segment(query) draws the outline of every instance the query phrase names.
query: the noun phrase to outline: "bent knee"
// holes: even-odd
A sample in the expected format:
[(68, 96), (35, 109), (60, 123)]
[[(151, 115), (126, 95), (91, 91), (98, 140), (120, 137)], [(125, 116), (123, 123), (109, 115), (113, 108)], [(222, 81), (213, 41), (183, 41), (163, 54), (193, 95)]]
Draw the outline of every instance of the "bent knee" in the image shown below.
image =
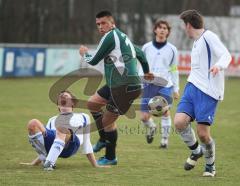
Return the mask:
[(45, 130), (41, 123), (38, 119), (33, 119), (29, 121), (27, 125), (27, 127), (29, 134), (34, 134), (41, 131), (42, 132), (46, 131)]
[(30, 129), (34, 129), (39, 125), (40, 121), (36, 119), (33, 119), (29, 121), (27, 125), (27, 128)]
[(187, 127), (189, 123), (187, 122), (185, 118), (177, 115), (175, 115), (174, 120), (174, 125), (177, 130), (181, 130), (186, 128)]

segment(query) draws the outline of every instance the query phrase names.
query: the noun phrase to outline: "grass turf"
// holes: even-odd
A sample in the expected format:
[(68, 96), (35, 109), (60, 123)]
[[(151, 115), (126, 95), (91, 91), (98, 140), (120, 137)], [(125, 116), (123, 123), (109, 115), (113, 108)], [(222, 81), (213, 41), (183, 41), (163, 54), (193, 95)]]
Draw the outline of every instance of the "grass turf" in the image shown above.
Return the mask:
[[(145, 142), (144, 130), (140, 124), (138, 115), (135, 119), (129, 119), (123, 116), (118, 120), (119, 134), (117, 153), (119, 164), (111, 168), (105, 169), (98, 169), (92, 168), (84, 155), (78, 154), (73, 157), (66, 159), (59, 159), (57, 163), (57, 169), (52, 172), (44, 172), (41, 167), (27, 167), (18, 164), (21, 162), (28, 162), (37, 156), (28, 142), (26, 127), (27, 122), (32, 118), (37, 118), (46, 123), (49, 118), (57, 113), (56, 107), (50, 100), (48, 94), (51, 87), (59, 78), (29, 78), (15, 79), (0, 79), (1, 94), (0, 99), (1, 106), (0, 119), (0, 185), (109, 185), (237, 185), (240, 180), (239, 176), (240, 172), (239, 168), (240, 156), (239, 140), (240, 128), (239, 124), (240, 118), (240, 112), (238, 107), (240, 102), (240, 79), (234, 78), (230, 78), (226, 79), (225, 100), (219, 104), (214, 124), (212, 128), (212, 135), (216, 142), (216, 151), (217, 157), (216, 161), (217, 175), (215, 178), (204, 178), (201, 176), (204, 168), (204, 159), (200, 160), (194, 170), (187, 172), (183, 170), (183, 164), (189, 154), (188, 149), (173, 130), (170, 137), (170, 145), (168, 150), (159, 150), (160, 134), (159, 130), (151, 146)], [(76, 96), (86, 99), (89, 96), (83, 95), (83, 90), (86, 84), (85, 79), (73, 84), (70, 88)], [(91, 134), (92, 144), (96, 141), (98, 137), (97, 131)], [(186, 83), (186, 77), (181, 77), (181, 91)], [(103, 155), (104, 151), (96, 154), (97, 158)], [(172, 110), (172, 117), (175, 111), (176, 101), (175, 106)], [(159, 123), (158, 118), (154, 120)], [(86, 109), (81, 111), (88, 112)]]

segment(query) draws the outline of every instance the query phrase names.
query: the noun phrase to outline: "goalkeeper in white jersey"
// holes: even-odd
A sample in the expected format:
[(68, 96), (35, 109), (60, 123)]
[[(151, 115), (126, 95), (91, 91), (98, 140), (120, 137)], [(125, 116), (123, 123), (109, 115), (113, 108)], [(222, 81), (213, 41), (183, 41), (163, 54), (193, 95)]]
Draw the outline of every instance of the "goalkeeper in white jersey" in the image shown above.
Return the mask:
[(27, 165), (37, 165), (42, 163), (45, 170), (49, 171), (54, 169), (58, 157), (67, 158), (75, 154), (80, 148), (82, 153), (86, 155), (93, 167), (100, 167), (97, 163), (95, 158), (90, 140), (90, 119), (88, 115), (84, 113), (73, 113), (73, 108), (77, 100), (69, 91), (62, 91), (58, 96), (57, 101), (58, 109), (60, 114), (49, 119), (46, 128), (39, 120), (35, 119), (30, 120), (27, 126), (29, 135), (29, 141), (32, 146), (38, 154), (38, 157), (30, 163), (20, 163)]
[[(179, 17), (185, 22), (185, 30), (188, 37), (194, 40), (194, 41), (191, 53), (191, 71), (186, 84), (185, 89), (177, 109), (177, 112), (174, 119), (175, 126), (182, 139), (192, 152), (190, 156), (187, 160), (184, 167), (185, 170), (191, 170), (195, 166), (198, 159), (204, 155), (206, 163), (203, 176), (213, 177), (216, 173), (215, 164), (215, 143), (210, 134), (210, 127), (213, 123), (216, 109), (219, 100), (223, 100), (224, 90), (224, 69), (227, 68), (231, 61), (231, 55), (215, 33), (208, 30), (204, 29), (203, 18), (196, 10), (186, 10)], [(200, 146), (195, 136), (194, 130), (191, 127), (190, 123), (196, 119), (197, 125), (196, 127), (198, 136), (202, 144)]]
[[(156, 129), (156, 125), (150, 115), (148, 108), (148, 103), (151, 98), (159, 95), (163, 97), (167, 100), (169, 105), (173, 104), (172, 103), (172, 97), (176, 100), (179, 96), (179, 77), (177, 67), (178, 63), (177, 58), (178, 56), (176, 47), (167, 41), (171, 28), (168, 22), (163, 20), (156, 20), (153, 30), (155, 36), (154, 40), (145, 44), (142, 49), (145, 54), (149, 64), (149, 70), (153, 73), (155, 77), (161, 77), (167, 80), (168, 84), (165, 86), (159, 86), (155, 84), (148, 83), (144, 84), (144, 86), (141, 104), (141, 120), (144, 125), (148, 128), (146, 138), (148, 143), (152, 143)], [(170, 132), (171, 126), (171, 122), (170, 111), (168, 110), (161, 118), (161, 137), (160, 148), (168, 148), (168, 140)]]

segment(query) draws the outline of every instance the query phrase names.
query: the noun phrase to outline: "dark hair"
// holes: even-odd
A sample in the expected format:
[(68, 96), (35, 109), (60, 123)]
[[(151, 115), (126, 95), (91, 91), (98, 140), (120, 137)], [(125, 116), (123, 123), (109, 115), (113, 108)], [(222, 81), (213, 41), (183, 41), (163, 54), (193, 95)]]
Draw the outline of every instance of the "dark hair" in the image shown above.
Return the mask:
[(203, 18), (201, 14), (196, 10), (187, 10), (185, 11), (180, 14), (180, 18), (184, 21), (185, 24), (189, 23), (191, 24), (193, 28), (198, 29), (199, 29), (203, 28), (204, 24)]
[(102, 10), (104, 11), (101, 11), (96, 14), (96, 18), (109, 17), (113, 17), (111, 12), (107, 10)]
[(167, 38), (169, 36), (171, 29), (171, 27), (168, 22), (164, 20), (159, 19), (155, 22), (154, 26), (153, 31), (156, 36), (155, 31), (160, 25), (161, 24), (162, 24), (166, 25), (168, 30), (168, 33)]

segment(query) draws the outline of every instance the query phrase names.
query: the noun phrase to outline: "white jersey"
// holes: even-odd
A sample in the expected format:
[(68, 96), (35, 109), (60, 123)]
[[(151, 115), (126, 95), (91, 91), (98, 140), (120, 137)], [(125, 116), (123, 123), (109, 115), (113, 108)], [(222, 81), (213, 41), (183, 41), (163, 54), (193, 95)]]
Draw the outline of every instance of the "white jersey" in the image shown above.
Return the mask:
[[(83, 153), (81, 154), (86, 154), (93, 153), (93, 150), (92, 145), (90, 141), (90, 119), (89, 115), (88, 115), (84, 113), (73, 113), (73, 115), (70, 120), (70, 125), (74, 127), (79, 127), (79, 131), (78, 131), (75, 133), (78, 138), (80, 142), (80, 151)], [(56, 130), (55, 125), (55, 121), (58, 116), (53, 116), (55, 117), (50, 118), (47, 123), (46, 128), (52, 130)]]
[[(227, 49), (220, 40), (217, 35), (207, 29), (200, 37), (200, 38), (194, 41), (192, 50), (191, 55), (191, 71), (189, 76), (188, 81), (192, 83), (203, 92), (217, 100), (223, 100), (224, 94), (224, 72), (223, 70), (227, 68), (231, 61), (231, 56)], [(214, 77), (209, 71), (212, 66), (217, 66), (221, 69), (218, 74)]]
[[(145, 54), (146, 57), (149, 65), (150, 72), (153, 73), (157, 78), (158, 76), (162, 77), (168, 81), (168, 83), (165, 87), (169, 87), (173, 86), (174, 90), (174, 92), (178, 92), (179, 88), (179, 77), (177, 68), (178, 62), (177, 58), (178, 54), (177, 50), (175, 46), (168, 42), (162, 47), (160, 49), (156, 48), (153, 44), (153, 41), (152, 41), (145, 44), (142, 49)], [(142, 75), (143, 73), (142, 71), (138, 72)]]

